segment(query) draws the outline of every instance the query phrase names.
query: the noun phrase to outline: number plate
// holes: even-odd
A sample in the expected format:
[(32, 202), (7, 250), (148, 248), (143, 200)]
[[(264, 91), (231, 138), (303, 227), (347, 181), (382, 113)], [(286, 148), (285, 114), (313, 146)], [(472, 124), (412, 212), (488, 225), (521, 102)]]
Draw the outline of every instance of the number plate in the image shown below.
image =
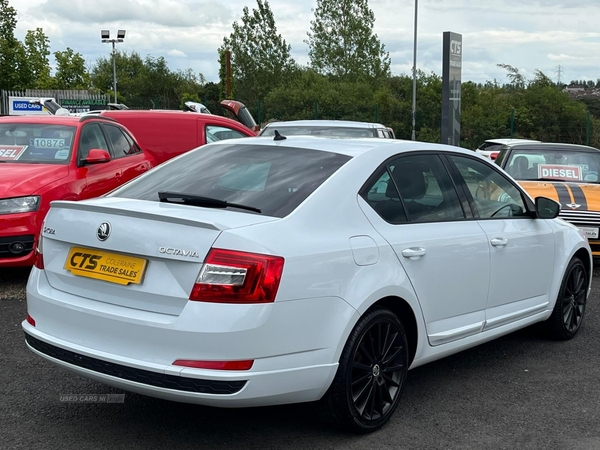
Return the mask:
[(123, 285), (141, 283), (142, 277), (146, 267), (147, 261), (146, 259), (123, 255), (94, 249), (78, 247), (72, 247), (67, 257), (64, 268), (75, 275), (85, 277), (92, 278)]
[(579, 227), (585, 234), (588, 239), (592, 238), (593, 239), (597, 239), (599, 236), (599, 228), (585, 227)]

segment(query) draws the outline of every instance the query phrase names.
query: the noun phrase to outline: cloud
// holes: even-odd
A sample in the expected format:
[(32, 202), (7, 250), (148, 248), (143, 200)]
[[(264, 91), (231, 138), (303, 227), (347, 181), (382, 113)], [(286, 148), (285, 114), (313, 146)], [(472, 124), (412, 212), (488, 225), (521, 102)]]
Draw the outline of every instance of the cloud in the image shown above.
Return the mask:
[[(418, 6), (418, 41), (417, 68), (426, 72), (441, 73), (442, 35), (444, 31), (452, 31), (463, 35), (463, 80), (482, 81), (505, 78), (506, 73), (496, 65), (503, 62), (533, 74), (536, 69), (552, 76), (560, 63), (564, 76), (574, 79), (588, 78), (597, 79), (600, 75), (600, 34), (597, 22), (600, 15), (600, 0), (538, 0), (530, 2), (519, 0), (452, 0), (421, 0)], [(232, 30), (233, 21), (240, 22), (245, 5), (252, 11), (256, 6), (255, 0), (230, 0), (217, 2), (208, 0), (8, 0), (18, 11), (17, 38), (23, 39), (27, 30), (42, 27), (50, 39), (52, 51), (63, 50), (68, 46), (81, 53), (90, 67), (98, 58), (110, 55), (110, 47), (100, 42), (100, 29), (110, 29), (112, 34), (119, 29), (127, 29), (126, 41), (117, 45), (119, 51), (136, 52), (143, 56), (165, 57), (172, 70), (191, 68), (195, 72), (200, 72), (210, 81), (218, 81), (218, 49)], [(412, 74), (414, 19), (414, 0), (368, 0), (375, 17), (374, 31), (391, 55), (393, 75)], [(317, 0), (268, 0), (275, 18), (277, 30), (291, 47), (292, 57), (303, 66), (308, 64), (308, 46), (304, 43)]]
[(168, 50), (167, 55), (174, 57), (181, 58), (187, 58), (188, 56), (182, 51), (175, 49), (173, 49), (169, 51)]
[(228, 22), (233, 17), (233, 11), (225, 6), (220, 2), (210, 2), (202, 1), (190, 3), (173, 0), (130, 0), (108, 1), (70, 0), (47, 0), (39, 6), (40, 13), (55, 17), (62, 21), (79, 23), (83, 22), (96, 24), (112, 22), (129, 23), (143, 23), (161, 25), (171, 27), (194, 27)]

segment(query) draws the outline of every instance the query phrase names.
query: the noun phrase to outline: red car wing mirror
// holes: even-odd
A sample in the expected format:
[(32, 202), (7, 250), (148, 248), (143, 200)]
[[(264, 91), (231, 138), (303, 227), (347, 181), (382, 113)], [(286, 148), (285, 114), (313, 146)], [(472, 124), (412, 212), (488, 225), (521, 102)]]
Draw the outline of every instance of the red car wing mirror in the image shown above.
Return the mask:
[(96, 164), (108, 162), (111, 160), (110, 154), (106, 150), (100, 149), (91, 149), (88, 154), (87, 158), (86, 158), (81, 161), (85, 164)]

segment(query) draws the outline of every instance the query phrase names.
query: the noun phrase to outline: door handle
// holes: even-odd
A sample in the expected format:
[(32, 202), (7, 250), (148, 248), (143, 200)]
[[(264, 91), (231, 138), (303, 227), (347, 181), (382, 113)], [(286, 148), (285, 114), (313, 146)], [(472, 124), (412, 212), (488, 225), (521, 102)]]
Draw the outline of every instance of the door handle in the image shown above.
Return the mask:
[(405, 249), (401, 252), (403, 256), (412, 260), (414, 260), (418, 259), (426, 254), (426, 249), (421, 247), (412, 247), (414, 248), (409, 248)]
[(490, 242), (492, 246), (498, 247), (502, 247), (507, 245), (508, 244), (508, 240), (504, 238), (492, 238)]

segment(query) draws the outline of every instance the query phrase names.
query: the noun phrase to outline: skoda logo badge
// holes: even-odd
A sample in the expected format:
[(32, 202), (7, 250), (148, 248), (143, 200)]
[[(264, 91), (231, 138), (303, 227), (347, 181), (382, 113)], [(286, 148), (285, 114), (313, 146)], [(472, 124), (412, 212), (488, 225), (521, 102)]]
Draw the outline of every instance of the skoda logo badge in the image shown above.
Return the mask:
[(97, 236), (100, 241), (104, 241), (107, 240), (110, 235), (111, 231), (111, 227), (110, 223), (106, 222), (105, 222), (101, 224), (97, 230)]

